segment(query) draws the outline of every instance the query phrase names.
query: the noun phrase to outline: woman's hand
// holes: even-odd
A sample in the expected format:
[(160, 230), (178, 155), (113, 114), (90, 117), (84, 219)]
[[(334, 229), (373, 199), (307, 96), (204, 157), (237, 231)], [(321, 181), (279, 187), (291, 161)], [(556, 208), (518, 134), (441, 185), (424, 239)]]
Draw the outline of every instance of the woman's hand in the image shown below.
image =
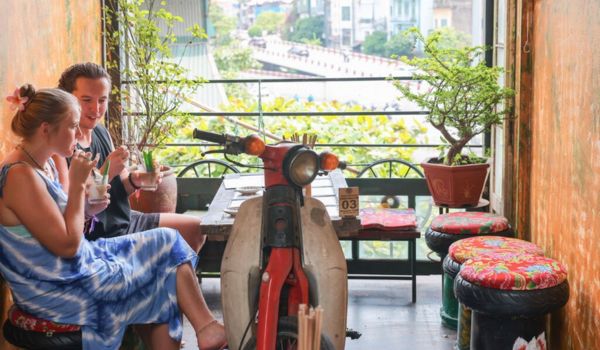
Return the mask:
[(110, 184), (107, 184), (107, 191), (102, 200), (98, 201), (94, 201), (94, 203), (90, 203), (87, 199), (89, 193), (89, 189), (92, 184), (88, 182), (86, 185), (86, 199), (84, 211), (86, 219), (95, 215), (105, 210), (110, 203), (110, 194), (109, 192), (110, 188)]
[(96, 165), (98, 161), (99, 155), (97, 155), (95, 159), (91, 159), (91, 153), (78, 150), (73, 153), (69, 170), (69, 180), (70, 186), (75, 185), (81, 185), (85, 184), (91, 171)]
[[(120, 146), (109, 154), (106, 159), (110, 161), (110, 167), (108, 175), (109, 177), (109, 182), (116, 176), (120, 174), (126, 167), (130, 154), (125, 146)], [(100, 171), (103, 175), (107, 163), (106, 160), (100, 169)]]

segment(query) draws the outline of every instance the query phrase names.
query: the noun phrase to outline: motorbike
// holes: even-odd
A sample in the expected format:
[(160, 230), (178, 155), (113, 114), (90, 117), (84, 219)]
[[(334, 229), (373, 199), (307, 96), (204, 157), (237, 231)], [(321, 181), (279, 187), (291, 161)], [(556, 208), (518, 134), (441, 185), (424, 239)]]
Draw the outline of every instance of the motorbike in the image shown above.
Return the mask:
[(298, 333), (298, 311), (301, 304), (323, 307), (322, 329), (320, 340), (321, 350), (343, 350), (345, 343), (348, 292), (346, 260), (325, 206), (319, 200), (303, 195), (303, 188), (311, 183), (317, 176), (345, 166), (332, 152), (317, 153), (303, 144), (283, 142), (267, 146), (257, 134), (242, 137), (226, 134), (218, 134), (195, 129), (193, 133), (194, 138), (218, 144), (222, 149), (209, 151), (204, 153), (224, 153), (227, 160), (239, 166), (245, 166), (227, 157), (244, 153), (262, 158), (264, 174), (264, 195), (245, 200), (239, 208), (222, 258), (221, 271), (221, 285), (223, 313), (229, 348), (251, 350), (297, 349)]

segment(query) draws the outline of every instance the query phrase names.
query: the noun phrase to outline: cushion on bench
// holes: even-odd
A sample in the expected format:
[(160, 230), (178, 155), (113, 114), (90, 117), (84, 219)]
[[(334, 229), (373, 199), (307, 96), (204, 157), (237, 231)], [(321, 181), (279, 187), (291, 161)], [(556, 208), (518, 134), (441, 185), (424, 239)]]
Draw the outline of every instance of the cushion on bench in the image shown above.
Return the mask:
[(513, 238), (498, 236), (478, 236), (457, 241), (450, 245), (448, 253), (451, 259), (461, 264), (468, 259), (480, 256), (489, 253), (496, 254), (496, 257), (503, 252), (515, 252), (519, 254), (528, 253), (534, 255), (544, 255), (543, 250), (535, 244), (527, 241)]
[(15, 326), (24, 330), (44, 333), (48, 334), (57, 333), (75, 332), (80, 330), (80, 326), (76, 325), (62, 324), (57, 323), (36, 317), (28, 313), (27, 313), (14, 305), (8, 310), (8, 320)]
[(511, 229), (508, 220), (502, 216), (490, 213), (482, 212), (454, 212), (451, 213), (440, 215), (434, 218), (429, 229), (439, 232), (449, 234), (488, 234), (497, 233)]
[(565, 266), (557, 260), (537, 255), (525, 254), (515, 255), (506, 260), (500, 260), (491, 254), (486, 254), (485, 256), (477, 257), (468, 260), (463, 263), (459, 274), (465, 280), (475, 285), (494, 289), (505, 290), (533, 290), (549, 288), (559, 285), (567, 279), (567, 272)]
[(415, 212), (414, 209), (402, 209), (380, 208), (364, 208), (360, 210), (361, 227), (366, 230), (415, 230), (417, 225)]

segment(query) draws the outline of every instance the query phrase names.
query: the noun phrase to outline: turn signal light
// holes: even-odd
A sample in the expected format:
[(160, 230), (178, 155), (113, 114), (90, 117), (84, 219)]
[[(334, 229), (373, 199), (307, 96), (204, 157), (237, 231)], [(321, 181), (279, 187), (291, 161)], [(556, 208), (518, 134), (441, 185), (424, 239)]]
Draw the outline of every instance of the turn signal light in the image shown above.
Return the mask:
[(250, 155), (258, 156), (262, 154), (264, 152), (265, 148), (265, 144), (263, 140), (257, 135), (253, 134), (246, 137), (244, 142), (245, 152), (246, 153)]
[(329, 171), (335, 170), (338, 166), (339, 164), (339, 160), (337, 156), (331, 152), (325, 151), (320, 154), (320, 167), (322, 170)]

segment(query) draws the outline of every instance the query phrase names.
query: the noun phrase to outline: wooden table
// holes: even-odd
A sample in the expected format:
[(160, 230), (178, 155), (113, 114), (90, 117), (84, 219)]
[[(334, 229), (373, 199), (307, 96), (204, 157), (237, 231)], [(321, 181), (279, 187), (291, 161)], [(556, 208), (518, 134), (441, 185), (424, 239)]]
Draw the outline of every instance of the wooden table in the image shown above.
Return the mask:
[[(262, 172), (252, 174), (232, 174), (226, 175), (206, 213), (202, 218), (201, 229), (207, 236), (209, 240), (218, 241), (227, 240), (233, 225), (234, 217), (223, 211), (228, 208), (237, 208), (246, 199), (254, 197), (240, 194), (235, 188), (247, 186), (264, 186), (264, 178)], [(312, 182), (312, 197), (318, 199), (325, 205), (337, 234), (339, 238), (351, 238), (357, 235), (361, 227), (359, 218), (340, 218), (338, 214), (339, 188), (348, 187), (341, 171), (337, 170), (325, 176), (319, 176)]]

